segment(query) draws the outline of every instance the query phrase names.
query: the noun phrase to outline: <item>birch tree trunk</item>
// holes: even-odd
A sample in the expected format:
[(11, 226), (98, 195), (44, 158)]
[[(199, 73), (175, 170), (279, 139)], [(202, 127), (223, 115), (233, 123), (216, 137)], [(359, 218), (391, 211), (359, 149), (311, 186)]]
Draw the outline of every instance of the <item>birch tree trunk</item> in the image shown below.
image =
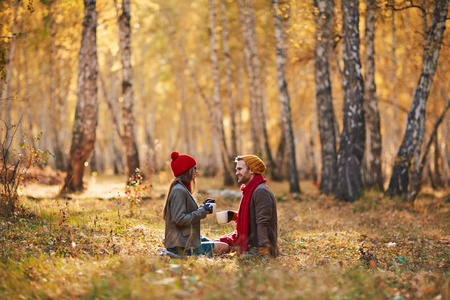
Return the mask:
[(343, 129), (340, 140), (340, 147), (338, 153), (338, 182), (335, 194), (336, 198), (347, 201), (354, 201), (360, 196), (363, 190), (363, 186), (361, 172), (362, 161), (365, 149), (365, 124), (363, 106), (363, 91), (364, 85), (361, 70), (361, 65), (359, 51), (360, 47), (359, 30), (359, 0), (351, 0), (342, 2), (343, 22), (343, 39), (344, 47), (343, 51), (344, 61), (344, 112)]
[(413, 189), (408, 192), (409, 179), (411, 182), (411, 187), (414, 187), (420, 179), (419, 176), (420, 156), (424, 132), (424, 128), (426, 104), (430, 91), (434, 75), (436, 71), (440, 50), (444, 34), (449, 0), (437, 0), (434, 9), (432, 17), (432, 25), (425, 33), (423, 60), (422, 70), (412, 103), (412, 107), (408, 115), (405, 133), (401, 144), (395, 159), (395, 162), (387, 193), (392, 196), (403, 196), (407, 195), (410, 200), (416, 199), (416, 191)]
[(49, 114), (48, 118), (54, 125), (53, 130), (49, 130), (49, 137), (51, 141), (51, 148), (56, 157), (55, 163), (55, 167), (60, 170), (65, 170), (64, 157), (64, 153), (61, 147), (59, 139), (58, 132), (61, 130), (62, 124), (58, 121), (60, 105), (57, 105), (58, 99), (56, 92), (56, 66), (55, 59), (57, 55), (56, 40), (56, 34), (57, 30), (56, 25), (56, 8), (57, 2), (50, 2), (49, 6), (50, 40), (49, 71), (50, 75), (49, 102)]
[(253, 152), (259, 154), (262, 152), (260, 137), (256, 121), (258, 117), (257, 110), (253, 109), (256, 105), (256, 95), (255, 76), (254, 71), (252, 65), (252, 53), (250, 43), (250, 33), (249, 26), (250, 17), (248, 16), (248, 12), (244, 4), (245, 0), (237, 0), (238, 8), (241, 25), (243, 40), (243, 46), (245, 59), (245, 63), (248, 79), (248, 83), (250, 118), (250, 134), (253, 146)]
[[(143, 99), (141, 117), (144, 121), (144, 125), (145, 141), (147, 146), (146, 157), (145, 161), (147, 165), (148, 170), (152, 173), (156, 173), (158, 170), (155, 147), (154, 138), (154, 133), (155, 105), (155, 89), (157, 81), (157, 76), (156, 71), (151, 74), (149, 99)], [(140, 84), (141, 88), (141, 95), (144, 95), (145, 91), (145, 78), (144, 73), (145, 71), (143, 67), (141, 70), (141, 80)], [(143, 48), (142, 57), (145, 57), (146, 48)], [(150, 109), (147, 108), (148, 101), (150, 105)]]
[(337, 182), (337, 161), (336, 140), (335, 123), (336, 123), (332, 99), (332, 91), (330, 79), (329, 62), (330, 39), (333, 26), (334, 12), (334, 0), (317, 0), (313, 3), (319, 11), (316, 20), (315, 55), (315, 73), (316, 95), (318, 118), (318, 123), (321, 145), (322, 166), (321, 175), (320, 191), (325, 194), (334, 194)]
[(287, 82), (285, 76), (285, 69), (284, 71), (286, 56), (285, 45), (283, 36), (283, 32), (280, 13), (279, 12), (279, 0), (272, 0), (273, 20), (274, 18), (276, 45), (276, 57), (277, 77), (278, 95), (283, 124), (283, 129), (286, 141), (289, 170), (290, 193), (300, 193), (299, 179), (296, 161), (294, 138), (291, 119), (291, 115), (290, 100), (287, 87)]
[(375, 74), (375, 49), (374, 45), (375, 25), (375, 0), (367, 0), (366, 20), (365, 39), (365, 64), (364, 97), (364, 106), (366, 122), (366, 157), (364, 161), (366, 166), (364, 176), (366, 188), (374, 188), (384, 192), (383, 182), (383, 178), (381, 161), (382, 145), (380, 126), (380, 119), (378, 105), (378, 101), (376, 93)]
[(393, 110), (394, 110), (393, 115), (393, 120), (395, 120), (393, 123), (393, 133), (392, 137), (394, 141), (397, 141), (400, 135), (399, 122), (396, 120), (399, 120), (398, 115), (399, 110), (398, 97), (398, 89), (397, 70), (398, 68), (396, 51), (397, 45), (396, 32), (395, 13), (394, 6), (395, 0), (391, 0), (393, 6), (391, 11), (392, 15), (391, 23), (392, 31), (392, 62), (393, 66), (392, 73), (393, 78), (392, 82), (393, 86), (393, 101), (394, 105)]
[(122, 11), (118, 18), (119, 32), (119, 44), (121, 52), (122, 72), (122, 92), (123, 96), (122, 111), (123, 132), (122, 139), (124, 146), (128, 170), (127, 171), (128, 176), (133, 175), (136, 169), (139, 168), (139, 156), (136, 141), (135, 124), (133, 112), (134, 98), (132, 69), (131, 62), (131, 50), (130, 3), (131, 0), (123, 0), (122, 5)]
[[(13, 1), (10, 1), (10, 6), (14, 5), (13, 10), (13, 22), (11, 30), (11, 41), (9, 46), (8, 57), (6, 64), (6, 86), (3, 88), (0, 101), (2, 102), (2, 113), (1, 117), (8, 127), (12, 124), (12, 96), (14, 73), (14, 61), (16, 45), (16, 40), (17, 36), (13, 36), (14, 33), (17, 33), (17, 20), (19, 0), (13, 4)], [(5, 145), (9, 145), (12, 141), (12, 130), (6, 130), (5, 135)]]
[(443, 186), (442, 173), (441, 175), (440, 168), (440, 161), (442, 157), (440, 147), (440, 141), (439, 136), (436, 132), (433, 142), (435, 151), (434, 152), (434, 176), (436, 180), (436, 183), (437, 187), (442, 186)]
[(258, 155), (263, 155), (267, 158), (269, 166), (273, 168), (276, 168), (269, 145), (266, 124), (266, 120), (262, 98), (262, 90), (260, 64), (258, 49), (257, 39), (254, 22), (254, 14), (251, 0), (238, 0), (239, 14), (242, 30), (244, 45), (244, 51), (247, 71), (249, 79), (250, 117), (251, 131), (253, 146), (253, 152)]
[(235, 111), (233, 98), (232, 93), (232, 80), (231, 61), (229, 45), (228, 39), (229, 39), (228, 27), (226, 15), (226, 9), (225, 0), (220, 0), (221, 21), (222, 29), (222, 40), (224, 52), (225, 61), (226, 83), (226, 92), (228, 101), (228, 105), (230, 117), (230, 146), (229, 148), (232, 156), (238, 154), (237, 148), (236, 125), (236, 115)]
[(313, 107), (311, 119), (309, 142), (309, 146), (307, 152), (308, 152), (309, 160), (311, 164), (311, 176), (315, 185), (318, 180), (318, 178), (317, 169), (315, 155), (315, 139), (317, 127), (317, 114), (315, 105), (313, 105)]
[(98, 107), (97, 98), (97, 83), (98, 67), (96, 37), (97, 16), (96, 9), (96, 0), (84, 0), (84, 15), (81, 45), (79, 55), (78, 73), (77, 94), (77, 101), (72, 136), (72, 141), (70, 153), (70, 162), (68, 168), (67, 175), (61, 193), (63, 195), (69, 192), (83, 191), (83, 180), (84, 164), (88, 159), (94, 148), (96, 138), (97, 116)]
[[(71, 82), (71, 76), (68, 76), (67, 72), (67, 68), (68, 67), (64, 68), (67, 64), (61, 56), (59, 59), (59, 70), (60, 68), (59, 77), (59, 85), (60, 87), (58, 97), (59, 109), (56, 111), (59, 115), (59, 123), (60, 127), (57, 133), (59, 143), (60, 151), (60, 155), (57, 159), (59, 162), (58, 169), (63, 171), (67, 171), (68, 158), (61, 143), (64, 140), (68, 134), (67, 123), (67, 101), (69, 94), (69, 86)], [(66, 60), (71, 60), (66, 58)]]
[[(218, 124), (219, 138), (222, 139), (222, 143), (226, 145), (225, 135), (224, 131), (223, 122), (222, 103), (220, 91), (220, 81), (219, 66), (217, 54), (217, 44), (216, 21), (216, 15), (215, 0), (209, 0), (209, 9), (210, 31), (211, 35), (210, 40), (210, 56), (212, 64), (213, 90), (214, 116), (216, 118), (215, 123)], [(234, 185), (235, 177), (229, 172), (224, 172), (224, 185)], [(234, 167), (234, 163), (228, 151), (227, 151), (226, 155), (222, 155), (222, 161), (224, 165), (229, 164), (231, 169)]]
[[(414, 201), (421, 189), (423, 169), (426, 164), (427, 157), (430, 149), (433, 142), (437, 140), (437, 135), (438, 129), (440, 125), (444, 119), (445, 114), (446, 114), (450, 107), (450, 101), (449, 101), (443, 111), (441, 115), (437, 120), (430, 138), (424, 150), (424, 154), (423, 155), (417, 171), (418, 173), (418, 180), (412, 182), (409, 190), (409, 194), (411, 195), (410, 201)], [(439, 184), (437, 176), (436, 179), (436, 185)], [(435, 165), (435, 169), (439, 166)], [(436, 150), (439, 147), (435, 147)], [(432, 176), (429, 177), (432, 178)]]
[[(29, 71), (27, 67), (24, 68), (24, 81), (25, 85), (24, 94), (25, 110), (28, 127), (27, 125), (26, 129), (29, 136), (34, 136), (33, 129), (33, 116), (32, 107), (33, 109), (32, 103), (32, 99), (30, 95), (31, 87), (29, 77)], [(28, 66), (27, 36), (24, 36), (22, 44), (22, 48), (23, 62), (24, 66)], [(26, 11), (24, 7), (24, 3), (22, 0), (22, 13), (21, 28), (22, 32), (26, 32), (25, 25), (25, 17)], [(35, 143), (35, 139), (31, 138), (29, 141), (32, 148), (36, 149)]]

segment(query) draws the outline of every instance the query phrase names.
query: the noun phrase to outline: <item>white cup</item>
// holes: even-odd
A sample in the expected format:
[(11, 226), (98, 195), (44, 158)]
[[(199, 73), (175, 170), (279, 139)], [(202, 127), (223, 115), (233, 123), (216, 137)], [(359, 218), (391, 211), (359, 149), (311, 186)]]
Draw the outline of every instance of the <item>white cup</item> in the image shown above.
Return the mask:
[(209, 203), (209, 206), (210, 204), (213, 208), (213, 212), (211, 213), (214, 214), (216, 213), (216, 203)]
[(216, 215), (217, 222), (220, 224), (223, 224), (228, 223), (228, 212), (226, 211), (219, 211), (221, 212), (217, 212)]

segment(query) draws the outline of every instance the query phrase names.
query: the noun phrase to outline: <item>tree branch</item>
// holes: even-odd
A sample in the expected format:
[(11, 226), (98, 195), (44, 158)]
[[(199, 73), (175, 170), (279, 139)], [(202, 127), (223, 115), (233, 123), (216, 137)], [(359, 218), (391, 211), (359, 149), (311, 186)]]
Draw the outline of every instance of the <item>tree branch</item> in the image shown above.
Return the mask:
[(421, 6), (411, 4), (411, 5), (399, 8), (397, 8), (393, 5), (391, 4), (387, 4), (384, 6), (390, 8), (395, 11), (400, 11), (412, 8), (416, 8), (422, 11), (422, 12), (426, 12), (425, 11)]
[[(378, 101), (382, 103), (387, 104), (392, 106), (396, 105), (392, 102), (394, 101), (384, 100), (379, 99)], [(398, 109), (403, 112), (405, 113), (409, 113), (409, 110), (404, 107), (403, 107), (399, 105), (397, 105)]]

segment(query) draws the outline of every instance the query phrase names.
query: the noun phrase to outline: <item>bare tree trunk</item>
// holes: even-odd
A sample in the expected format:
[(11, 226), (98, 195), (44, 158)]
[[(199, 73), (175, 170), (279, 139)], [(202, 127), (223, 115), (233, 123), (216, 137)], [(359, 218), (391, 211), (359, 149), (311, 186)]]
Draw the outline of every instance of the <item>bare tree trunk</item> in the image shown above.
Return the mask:
[(100, 70), (98, 74), (99, 81), (101, 90), (103, 95), (103, 97), (107, 105), (109, 111), (111, 115), (111, 117), (113, 128), (113, 132), (115, 133), (115, 137), (119, 139), (120, 140), (122, 140), (122, 136), (120, 132), (120, 130), (119, 121), (117, 120), (116, 113), (114, 106), (113, 98), (112, 96), (108, 94), (105, 83), (104, 79), (103, 74)]
[(271, 179), (275, 181), (282, 181), (288, 176), (287, 165), (288, 155), (287, 157), (286, 142), (286, 138), (284, 133), (282, 129), (279, 143), (278, 144), (276, 155), (276, 162), (277, 168), (271, 168), (270, 172), (271, 176)]
[[(144, 98), (145, 90), (144, 68), (142, 68), (141, 73), (141, 84), (140, 82), (141, 90), (141, 94), (143, 98), (142, 105), (142, 116), (141, 116), (144, 121), (144, 128), (145, 140), (147, 147), (146, 159), (147, 167), (150, 173), (155, 173), (158, 169), (157, 165), (154, 138), (153, 133), (154, 135), (153, 127), (155, 115), (155, 88), (157, 81), (157, 76), (156, 72), (151, 73), (150, 87), (150, 91), (149, 96)], [(142, 52), (142, 57), (145, 58), (145, 47)], [(150, 109), (148, 109), (148, 102), (150, 105)]]
[[(443, 186), (444, 188), (448, 188), (450, 184), (450, 153), (449, 149), (450, 131), (450, 118), (446, 118), (444, 125), (443, 127), (442, 125), (442, 135), (444, 143), (443, 142), (442, 157), (442, 174)], [(449, 101), (449, 97), (445, 94), (444, 95), (443, 83), (442, 86), (441, 92), (443, 93), (442, 97), (448, 102)]]
[(246, 66), (249, 79), (250, 117), (251, 136), (253, 144), (253, 152), (258, 155), (264, 155), (267, 159), (268, 163), (271, 168), (276, 168), (269, 145), (266, 124), (266, 118), (264, 112), (262, 97), (262, 90), (260, 64), (257, 41), (254, 22), (254, 14), (251, 0), (238, 0), (239, 11), (239, 15), (241, 23), (243, 37)]
[(180, 149), (181, 152), (188, 153), (193, 155), (190, 141), (190, 137), (192, 130), (191, 126), (192, 122), (189, 122), (188, 107), (186, 100), (186, 81), (185, 74), (183, 69), (176, 69), (177, 66), (173, 66), (177, 75), (174, 76), (177, 78), (178, 84), (179, 96), (181, 100), (181, 105), (180, 105), (178, 113), (180, 121), (178, 124), (178, 140), (182, 144), (178, 147), (174, 147), (177, 149)]
[(336, 123), (332, 99), (332, 90), (330, 78), (329, 63), (330, 40), (333, 27), (334, 12), (334, 0), (317, 0), (313, 3), (319, 10), (316, 20), (315, 55), (315, 77), (319, 132), (320, 136), (322, 162), (320, 192), (327, 194), (334, 194), (337, 182), (337, 161), (336, 140), (335, 123)]
[[(113, 138), (110, 139), (108, 145), (108, 150), (112, 159), (111, 163), (112, 163), (114, 174), (117, 175), (120, 173), (125, 173), (125, 165), (123, 160), (124, 146), (122, 142), (122, 136), (120, 130), (120, 126), (119, 124), (120, 114), (118, 109), (117, 112), (114, 103), (116, 103), (117, 95), (115, 87), (116, 85), (115, 74), (110, 72), (110, 69), (106, 76), (109, 78), (110, 91), (108, 92), (106, 87), (104, 78), (103, 73), (99, 71), (98, 74), (99, 81), (104, 101), (106, 102), (111, 119), (113, 135)], [(111, 65), (113, 61), (107, 61), (107, 65)], [(118, 141), (119, 145), (116, 145)], [(122, 147), (122, 152), (120, 148), (120, 147)]]
[(359, 30), (359, 0), (350, 0), (342, 2), (343, 21), (344, 63), (344, 110), (343, 131), (341, 135), (339, 152), (338, 153), (338, 183), (335, 194), (336, 198), (347, 201), (353, 201), (359, 198), (363, 190), (363, 186), (361, 172), (362, 161), (365, 149), (365, 123), (363, 107), (363, 94), (364, 84), (361, 72), (361, 67), (359, 51), (360, 47)]
[[(15, 56), (16, 40), (17, 36), (12, 35), (17, 33), (17, 22), (18, 9), (19, 1), (10, 1), (10, 6), (15, 5), (12, 7), (13, 11), (13, 16), (12, 33), (10, 39), (11, 40), (9, 45), (8, 58), (6, 64), (6, 87), (3, 88), (0, 101), (2, 102), (2, 115), (1, 117), (8, 127), (12, 124), (12, 104), (13, 94), (12, 96), (14, 73), (14, 60)], [(12, 141), (12, 131), (8, 129), (5, 133), (5, 142), (8, 146)]]
[(444, 34), (449, 0), (438, 0), (436, 2), (432, 18), (432, 24), (428, 32), (426, 32), (425, 39), (422, 70), (413, 100), (411, 109), (408, 115), (408, 119), (404, 136), (396, 157), (394, 166), (387, 193), (392, 196), (404, 196), (408, 193), (408, 200), (416, 199), (415, 190), (408, 191), (409, 179), (412, 187), (416, 186), (419, 176), (418, 170), (423, 137), (424, 133), (424, 128), (426, 104), (431, 87), (433, 78), (436, 70), (442, 41)]
[(243, 119), (242, 112), (243, 106), (244, 84), (244, 77), (245, 72), (244, 67), (240, 63), (239, 70), (239, 75), (238, 80), (237, 87), (236, 106), (238, 114), (237, 115), (237, 153), (247, 153), (247, 151), (243, 141), (244, 141), (243, 134)]
[[(32, 99), (30, 95), (31, 91), (31, 87), (29, 78), (28, 61), (27, 41), (27, 37), (24, 35), (22, 45), (22, 50), (24, 69), (24, 80), (25, 88), (24, 94), (25, 110), (28, 127), (27, 125), (27, 131), (28, 135), (34, 137), (33, 126), (34, 121), (32, 107), (33, 109), (32, 103)], [(22, 2), (22, 7), (23, 11), (22, 13), (21, 28), (22, 32), (25, 32), (25, 16), (26, 11), (24, 8), (24, 2)], [(30, 138), (31, 147), (36, 150), (35, 142), (35, 138)]]
[[(57, 99), (59, 105), (59, 109), (57, 111), (59, 119), (59, 128), (57, 134), (59, 143), (60, 151), (60, 156), (56, 158), (59, 162), (58, 169), (63, 171), (67, 171), (68, 160), (68, 156), (65, 150), (65, 143), (62, 141), (66, 140), (69, 133), (67, 122), (67, 102), (69, 95), (72, 76), (71, 77), (72, 69), (72, 58), (60, 55), (58, 60), (59, 70), (59, 80), (58, 84), (59, 88), (59, 91)], [(56, 15), (60, 15), (65, 8), (61, 5), (58, 5)]]
[[(392, 79), (393, 91), (394, 91), (393, 96), (393, 101), (394, 105), (393, 110), (394, 110), (393, 115), (393, 120), (396, 120), (393, 124), (393, 132), (394, 130), (393, 140), (396, 142), (400, 135), (399, 123), (397, 120), (399, 120), (398, 115), (399, 108), (398, 97), (398, 87), (397, 72), (396, 74), (398, 68), (397, 63), (397, 57), (396, 53), (397, 43), (396, 35), (397, 29), (396, 31), (395, 16), (395, 12), (394, 8), (395, 0), (391, 0), (393, 6), (391, 11), (392, 17), (391, 21), (392, 33), (392, 58), (393, 68), (392, 73), (393, 81)], [(369, 0), (372, 1), (374, 0)]]
[(64, 62), (62, 57), (60, 57), (59, 62), (60, 74), (59, 78), (59, 82), (60, 90), (58, 98), (59, 108), (57, 112), (59, 115), (59, 124), (60, 126), (58, 132), (57, 132), (60, 150), (60, 156), (56, 158), (59, 162), (58, 169), (63, 171), (67, 171), (68, 158), (66, 153), (64, 150), (64, 143), (61, 142), (66, 138), (68, 134), (67, 123), (67, 101), (69, 93), (69, 88), (71, 81), (71, 76), (67, 76), (67, 70), (64, 69)]
[[(427, 144), (424, 150), (424, 153), (418, 167), (418, 175), (417, 173), (418, 180), (412, 181), (408, 193), (408, 197), (411, 202), (413, 202), (417, 196), (421, 189), (422, 179), (422, 175), (424, 167), (426, 164), (427, 157), (433, 141), (437, 139), (437, 132), (440, 125), (444, 119), (445, 114), (449, 110), (450, 106), (450, 102), (448, 102), (443, 112), (437, 121), (434, 127), (433, 131)], [(433, 186), (438, 185), (436, 177)], [(430, 168), (430, 176), (432, 174)], [(429, 177), (432, 179), (432, 176)]]
[(57, 103), (58, 97), (56, 94), (56, 70), (55, 57), (57, 56), (56, 39), (56, 34), (57, 30), (56, 25), (56, 14), (55, 7), (58, 2), (49, 2), (49, 12), (50, 34), (50, 48), (49, 63), (50, 83), (49, 94), (50, 98), (49, 109), (49, 114), (48, 118), (50, 122), (54, 124), (54, 129), (49, 131), (49, 137), (51, 141), (51, 148), (56, 157), (55, 164), (56, 168), (62, 170), (65, 168), (64, 159), (64, 153), (61, 147), (58, 134), (62, 126), (58, 119), (60, 107)]
[[(209, 2), (210, 6), (209, 10), (210, 30), (211, 35), (210, 42), (210, 56), (212, 63), (213, 92), (214, 111), (215, 111), (214, 117), (216, 118), (215, 123), (219, 124), (218, 125), (219, 133), (219, 138), (223, 139), (222, 143), (226, 145), (225, 136), (223, 125), (222, 103), (220, 91), (220, 79), (218, 59), (217, 54), (216, 21), (216, 17), (215, 0), (210, 0)], [(229, 172), (225, 172), (224, 177), (224, 185), (233, 185), (235, 181), (235, 177)], [(227, 155), (222, 157), (222, 161), (224, 165), (229, 164), (231, 169), (235, 166), (230, 154), (227, 150)]]
[(238, 0), (239, 14), (241, 24), (243, 40), (243, 44), (245, 60), (246, 69), (248, 78), (249, 106), (250, 112), (250, 133), (251, 139), (253, 146), (253, 152), (260, 155), (262, 151), (262, 144), (260, 140), (260, 136), (258, 131), (258, 127), (256, 122), (258, 117), (258, 112), (255, 108), (256, 104), (256, 94), (255, 77), (254, 70), (252, 64), (252, 52), (250, 44), (250, 33), (249, 24), (250, 18), (248, 15), (248, 10), (244, 4), (245, 0)]
[(254, 76), (255, 100), (255, 106), (254, 108), (257, 114), (256, 125), (258, 135), (262, 138), (262, 153), (266, 158), (268, 162), (269, 167), (276, 169), (276, 166), (274, 161), (272, 155), (269, 145), (269, 141), (267, 131), (266, 118), (262, 94), (261, 72), (260, 61), (258, 50), (257, 38), (255, 29), (254, 12), (252, 6), (252, 0), (246, 0), (246, 5), (248, 20), (247, 18), (249, 33), (249, 40), (251, 52), (252, 54), (251, 59), (251, 63), (253, 71)]
[(366, 122), (366, 158), (364, 161), (367, 167), (364, 175), (366, 188), (374, 188), (384, 192), (381, 160), (382, 146), (380, 127), (380, 119), (378, 107), (378, 101), (376, 93), (375, 74), (375, 52), (374, 48), (375, 20), (375, 0), (367, 0), (365, 39), (365, 69), (364, 106)]
[(280, 108), (283, 122), (282, 126), (285, 136), (289, 170), (290, 193), (297, 193), (301, 192), (299, 183), (299, 179), (296, 161), (294, 138), (292, 126), (291, 115), (290, 100), (287, 87), (287, 82), (285, 76), (285, 69), (284, 71), (286, 57), (286, 53), (283, 35), (283, 30), (281, 21), (281, 17), (278, 11), (280, 9), (278, 0), (272, 0), (273, 20), (274, 18), (276, 45), (276, 56), (278, 95)]
[(440, 163), (439, 163), (441, 156), (440, 145), (439, 141), (439, 137), (437, 132), (433, 141), (434, 145), (434, 175), (436, 182), (437, 187), (439, 187), (443, 185), (442, 176), (440, 172)]
[(314, 145), (315, 145), (314, 141), (317, 128), (317, 122), (316, 118), (317, 114), (315, 105), (313, 103), (313, 108), (312, 112), (310, 129), (309, 146), (309, 151), (308, 149), (311, 165), (311, 174), (313, 181), (314, 185), (318, 181), (318, 177), (316, 164), (315, 153)]
[(128, 168), (127, 172), (128, 176), (131, 176), (139, 166), (139, 156), (136, 141), (135, 123), (133, 113), (134, 98), (132, 69), (131, 62), (131, 50), (130, 3), (131, 0), (122, 0), (122, 13), (118, 16), (119, 32), (119, 45), (121, 50), (122, 72), (122, 91), (123, 95), (122, 112), (123, 132), (122, 139), (125, 149), (125, 154)]
[(74, 122), (73, 126), (72, 143), (70, 153), (70, 162), (64, 184), (61, 193), (63, 195), (68, 192), (83, 191), (83, 182), (84, 164), (87, 160), (93, 151), (96, 138), (97, 116), (98, 107), (97, 98), (97, 82), (98, 68), (96, 38), (97, 15), (96, 10), (96, 0), (84, 0), (84, 15), (82, 37), (81, 45), (79, 55), (77, 97), (77, 102)]
[(229, 40), (228, 28), (226, 14), (226, 9), (225, 0), (220, 0), (221, 19), (222, 31), (222, 39), (224, 51), (225, 60), (226, 82), (226, 89), (227, 93), (228, 105), (230, 117), (230, 132), (231, 130), (230, 139), (230, 151), (232, 155), (237, 155), (238, 151), (237, 150), (236, 123), (235, 108), (232, 94), (232, 90), (231, 86), (232, 82), (231, 61), (229, 45), (228, 38)]

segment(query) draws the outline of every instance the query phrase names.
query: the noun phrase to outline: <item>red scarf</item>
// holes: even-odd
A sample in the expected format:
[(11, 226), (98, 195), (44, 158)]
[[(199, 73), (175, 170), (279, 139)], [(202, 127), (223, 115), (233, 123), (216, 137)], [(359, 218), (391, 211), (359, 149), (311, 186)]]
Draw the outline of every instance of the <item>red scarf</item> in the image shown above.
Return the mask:
[(233, 246), (234, 245), (239, 244), (240, 246), (239, 252), (242, 253), (248, 251), (248, 240), (250, 221), (250, 207), (252, 194), (259, 184), (266, 182), (266, 179), (261, 175), (257, 173), (247, 185), (242, 184), (241, 186), (242, 196), (239, 208), (237, 219), (237, 231), (232, 234), (221, 237), (219, 240)]

